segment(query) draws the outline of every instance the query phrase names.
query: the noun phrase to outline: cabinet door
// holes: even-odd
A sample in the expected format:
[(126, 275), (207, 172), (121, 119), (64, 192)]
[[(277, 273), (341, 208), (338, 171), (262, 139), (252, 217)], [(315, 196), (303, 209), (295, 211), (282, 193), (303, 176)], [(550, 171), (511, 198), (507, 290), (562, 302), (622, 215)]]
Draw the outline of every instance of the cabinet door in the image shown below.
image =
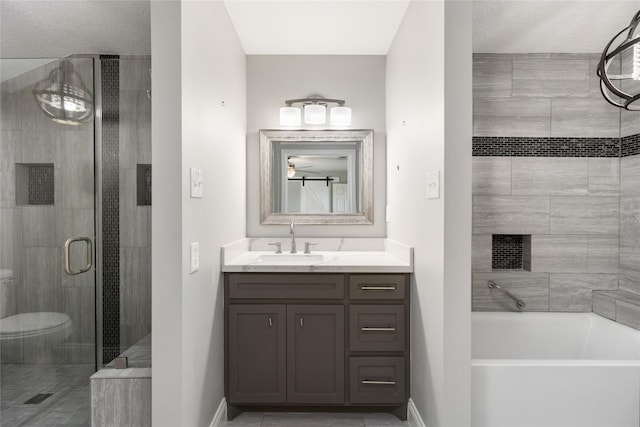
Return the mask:
[(287, 401), (294, 403), (332, 403), (336, 404), (344, 402), (344, 307), (335, 305), (287, 305), (287, 312)]
[(229, 379), (229, 403), (277, 403), (286, 402), (286, 305), (229, 305), (228, 335)]

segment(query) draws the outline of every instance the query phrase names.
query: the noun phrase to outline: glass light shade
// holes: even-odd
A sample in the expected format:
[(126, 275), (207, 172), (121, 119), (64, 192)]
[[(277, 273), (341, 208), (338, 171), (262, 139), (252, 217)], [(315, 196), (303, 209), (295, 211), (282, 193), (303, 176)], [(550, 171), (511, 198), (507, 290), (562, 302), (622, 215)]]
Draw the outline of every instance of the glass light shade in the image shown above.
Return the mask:
[(323, 105), (314, 104), (304, 105), (304, 119), (305, 123), (310, 124), (317, 125), (321, 125), (326, 123), (326, 107)]
[(280, 125), (287, 126), (299, 126), (301, 123), (301, 112), (300, 108), (288, 106), (289, 107), (280, 107)]
[(288, 162), (288, 166), (287, 173), (288, 178), (290, 178), (294, 177), (296, 172), (295, 165), (294, 163), (290, 162)]
[(351, 125), (351, 108), (342, 106), (340, 106), (331, 108), (330, 113), (330, 124), (336, 126), (347, 126)]

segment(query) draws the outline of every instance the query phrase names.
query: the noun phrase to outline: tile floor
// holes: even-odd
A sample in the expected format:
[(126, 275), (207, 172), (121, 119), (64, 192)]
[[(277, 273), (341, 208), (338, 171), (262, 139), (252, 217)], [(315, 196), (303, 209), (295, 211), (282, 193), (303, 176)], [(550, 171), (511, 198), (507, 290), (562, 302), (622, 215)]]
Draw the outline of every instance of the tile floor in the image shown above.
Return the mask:
[(401, 421), (391, 414), (379, 413), (281, 413), (277, 412), (271, 413), (260, 413), (246, 412), (241, 414), (232, 421), (227, 421), (221, 425), (227, 427), (407, 427), (409, 423)]
[[(76, 427), (80, 426), (89, 427), (91, 423), (91, 402), (89, 377), (94, 373), (94, 365), (40, 365), (18, 364), (3, 364), (0, 369), (0, 426), (5, 427)], [(38, 404), (25, 404), (26, 401), (40, 393), (53, 393), (50, 397)]]

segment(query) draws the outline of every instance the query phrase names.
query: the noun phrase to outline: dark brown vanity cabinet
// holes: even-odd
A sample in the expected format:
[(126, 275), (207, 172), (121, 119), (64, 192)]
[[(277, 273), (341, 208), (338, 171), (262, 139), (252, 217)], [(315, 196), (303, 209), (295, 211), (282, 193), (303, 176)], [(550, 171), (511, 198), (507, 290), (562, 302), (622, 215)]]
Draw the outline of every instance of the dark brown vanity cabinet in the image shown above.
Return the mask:
[(225, 383), (229, 418), (250, 407), (287, 406), (324, 408), (352, 406), (362, 411), (365, 406), (387, 409), (405, 420), (408, 395), (408, 274), (253, 273), (225, 273), (226, 356)]

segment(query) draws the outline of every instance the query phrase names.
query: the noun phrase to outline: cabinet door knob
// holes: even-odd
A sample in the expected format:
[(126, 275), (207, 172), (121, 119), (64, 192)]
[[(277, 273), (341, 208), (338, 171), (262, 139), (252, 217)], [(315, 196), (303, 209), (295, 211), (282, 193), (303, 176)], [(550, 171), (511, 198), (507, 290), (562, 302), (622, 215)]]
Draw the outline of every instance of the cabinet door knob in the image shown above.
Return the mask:
[(303, 319), (301, 315), (300, 320), (300, 327), (303, 327)]

